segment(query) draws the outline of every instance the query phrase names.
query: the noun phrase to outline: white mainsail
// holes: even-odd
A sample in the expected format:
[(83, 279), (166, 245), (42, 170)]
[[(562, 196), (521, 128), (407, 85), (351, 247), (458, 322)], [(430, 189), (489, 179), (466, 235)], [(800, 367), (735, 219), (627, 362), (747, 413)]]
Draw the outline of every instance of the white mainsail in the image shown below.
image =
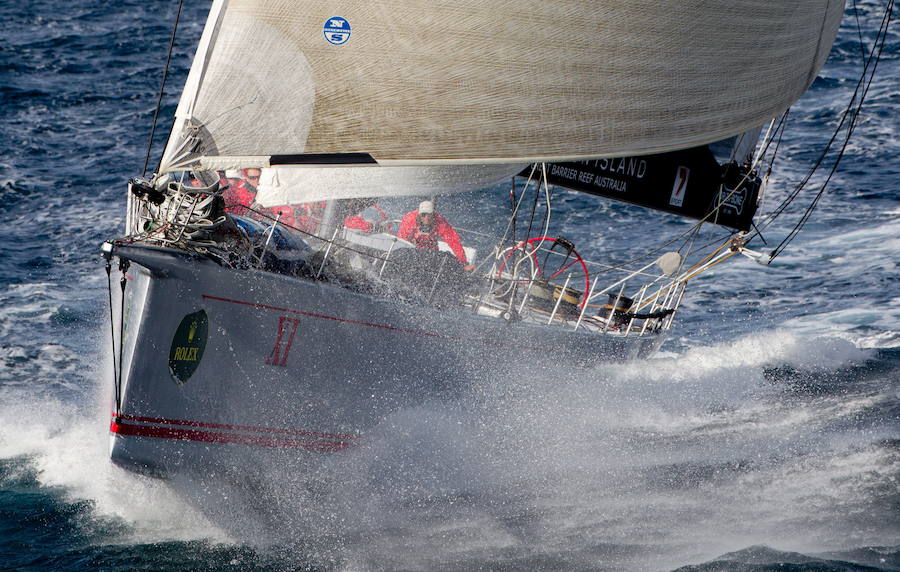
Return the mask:
[[(810, 85), (827, 56), (842, 15), (843, 0), (741, 1), (687, 0), (672, 3), (569, 0), (442, 1), (378, 0), (302, 4), (289, 0), (216, 0), (176, 114), (176, 121), (160, 171), (317, 162), (344, 164), (374, 161), (382, 165), (423, 165), (520, 163), (666, 152), (720, 140), (758, 127), (790, 106)], [(348, 28), (336, 43), (325, 30), (338, 24)]]

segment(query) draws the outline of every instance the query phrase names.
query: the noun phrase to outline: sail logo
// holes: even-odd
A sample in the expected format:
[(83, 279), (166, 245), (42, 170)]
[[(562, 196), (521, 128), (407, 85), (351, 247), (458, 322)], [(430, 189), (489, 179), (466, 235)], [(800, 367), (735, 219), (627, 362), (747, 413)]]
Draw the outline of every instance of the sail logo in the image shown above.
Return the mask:
[(678, 166), (669, 202), (670, 205), (680, 207), (683, 205), (687, 185), (690, 173), (690, 169), (683, 166)]
[(181, 321), (174, 335), (170, 349), (168, 364), (170, 373), (176, 384), (181, 385), (188, 381), (198, 368), (206, 346), (208, 334), (208, 318), (206, 312), (202, 310), (185, 316)]
[(286, 366), (290, 350), (292, 346), (300, 319), (287, 316), (280, 316), (274, 346), (265, 362), (267, 365)]
[(341, 17), (332, 17), (325, 21), (323, 28), (323, 33), (327, 41), (334, 45), (341, 45), (345, 43), (349, 40), (351, 33), (351, 28), (349, 22), (345, 19)]
[(738, 216), (742, 214), (747, 197), (747, 191), (744, 187), (739, 190), (730, 189), (723, 186), (723, 190), (720, 194), (719, 202), (721, 210), (724, 212), (733, 214)]

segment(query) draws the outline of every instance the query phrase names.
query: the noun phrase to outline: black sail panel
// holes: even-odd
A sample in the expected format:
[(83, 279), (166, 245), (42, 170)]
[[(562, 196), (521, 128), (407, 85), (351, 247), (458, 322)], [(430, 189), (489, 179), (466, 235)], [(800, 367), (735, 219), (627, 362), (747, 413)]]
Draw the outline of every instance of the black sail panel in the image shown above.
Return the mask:
[[(720, 165), (707, 145), (663, 154), (547, 164), (548, 183), (583, 192), (712, 223), (738, 230), (749, 230), (757, 207), (760, 180), (753, 172), (749, 175), (735, 164)], [(530, 168), (521, 174), (528, 176)]]

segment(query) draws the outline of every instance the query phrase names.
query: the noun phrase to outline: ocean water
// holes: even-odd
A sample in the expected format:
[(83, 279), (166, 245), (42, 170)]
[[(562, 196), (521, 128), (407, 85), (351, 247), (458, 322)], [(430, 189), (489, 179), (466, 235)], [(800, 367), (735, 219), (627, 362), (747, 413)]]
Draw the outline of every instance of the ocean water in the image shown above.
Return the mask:
[[(45, 1), (0, 4), (5, 39), (0, 45), (0, 412), (0, 570), (639, 570), (768, 571), (900, 570), (900, 150), (900, 31), (891, 29), (868, 100), (838, 170), (804, 232), (770, 267), (736, 259), (692, 283), (675, 331), (657, 358), (548, 378), (539, 372), (499, 371), (469, 405), (434, 404), (392, 415), (363, 447), (324, 459), (313, 475), (272, 474), (267, 493), (279, 499), (280, 519), (274, 522), (241, 491), (217, 491), (235, 497), (229, 527), (192, 506), (166, 483), (125, 472), (108, 463), (109, 364), (106, 281), (97, 246), (123, 227), (125, 181), (141, 171), (176, 2)], [(862, 66), (857, 17), (866, 43), (872, 42), (885, 2), (872, 0), (851, 4), (826, 68), (791, 114), (765, 206), (777, 204), (815, 162), (849, 100)], [(658, 245), (658, 234), (681, 232), (689, 224), (674, 217), (564, 193), (562, 217), (578, 243), (615, 253)], [(185, 6), (153, 161), (158, 154), (209, 5)], [(788, 233), (799, 212), (765, 229), (770, 247)], [(814, 187), (797, 202), (810, 201)]]

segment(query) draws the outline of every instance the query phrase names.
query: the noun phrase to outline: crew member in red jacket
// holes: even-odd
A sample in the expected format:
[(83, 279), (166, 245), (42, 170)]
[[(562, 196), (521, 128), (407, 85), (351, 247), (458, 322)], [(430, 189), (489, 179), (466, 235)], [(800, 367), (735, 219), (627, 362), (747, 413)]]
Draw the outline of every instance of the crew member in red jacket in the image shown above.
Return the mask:
[(471, 270), (475, 267), (469, 265), (458, 233), (446, 219), (434, 210), (434, 202), (426, 200), (420, 203), (418, 210), (412, 211), (406, 214), (401, 221), (397, 236), (402, 239), (413, 243), (416, 247), (431, 250), (438, 250), (438, 239), (443, 240), (450, 248), (455, 256), (463, 265), (466, 270)]
[[(243, 215), (250, 214), (248, 208), (254, 203), (261, 170), (251, 168), (236, 172), (227, 171), (226, 176), (228, 184), (223, 193), (223, 198), (225, 202), (226, 211), (238, 215)], [(232, 177), (239, 174), (241, 177)]]
[(387, 214), (374, 199), (349, 199), (343, 206), (344, 212), (348, 213), (344, 220), (344, 227), (350, 229), (365, 233), (386, 232), (391, 232), (391, 223)]
[(239, 171), (241, 178), (234, 183), (230, 183), (223, 195), (228, 213), (240, 215), (249, 215), (253, 212), (267, 216), (269, 220), (276, 220), (280, 223), (289, 227), (305, 230), (311, 226), (308, 217), (304, 218), (296, 213), (294, 207), (287, 205), (282, 205), (265, 208), (258, 205), (255, 200), (262, 175), (262, 170), (258, 168), (247, 168)]

